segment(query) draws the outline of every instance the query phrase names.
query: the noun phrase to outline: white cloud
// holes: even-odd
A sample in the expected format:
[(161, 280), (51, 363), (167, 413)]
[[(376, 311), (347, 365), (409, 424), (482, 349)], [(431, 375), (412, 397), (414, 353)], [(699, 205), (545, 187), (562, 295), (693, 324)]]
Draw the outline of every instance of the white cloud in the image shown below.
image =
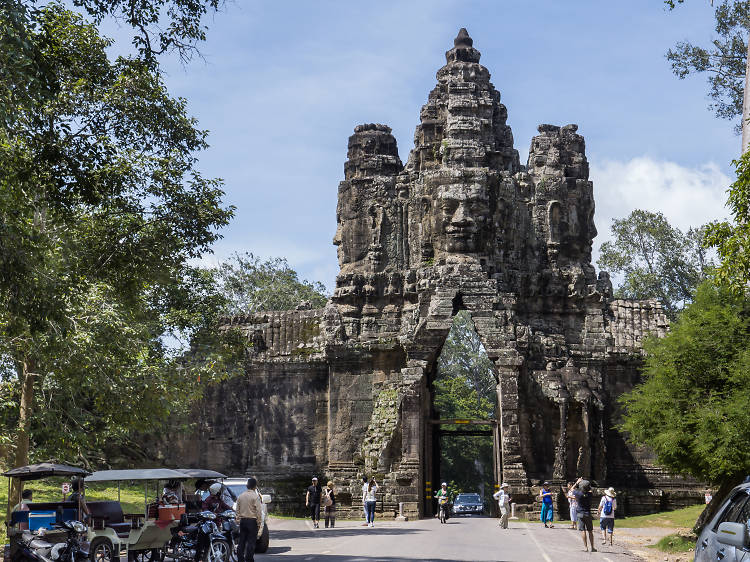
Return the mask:
[(596, 203), (595, 222), (599, 234), (594, 242), (595, 253), (594, 262), (598, 256), (598, 249), (603, 242), (611, 238), (610, 229), (613, 219), (624, 218), (636, 209), (663, 213), (670, 224), (685, 231), (691, 227), (696, 227), (713, 220), (728, 218), (728, 213), (725, 207), (726, 191), (732, 180), (714, 163), (708, 163), (694, 168), (682, 166), (674, 162), (660, 161), (647, 157), (638, 157), (625, 162), (611, 160), (592, 165), (590, 177), (594, 183), (594, 195)]

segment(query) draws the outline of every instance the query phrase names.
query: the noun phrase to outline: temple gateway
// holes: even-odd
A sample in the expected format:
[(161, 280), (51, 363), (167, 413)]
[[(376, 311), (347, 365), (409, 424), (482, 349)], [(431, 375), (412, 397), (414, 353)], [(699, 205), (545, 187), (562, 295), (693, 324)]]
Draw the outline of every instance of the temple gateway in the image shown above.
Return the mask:
[(246, 374), (211, 389), (196, 413), (197, 431), (169, 443), (165, 454), (234, 475), (255, 475), (263, 488), (273, 490), (277, 509), (293, 511), (304, 507), (304, 488), (312, 475), (336, 482), (340, 509), (360, 510), (360, 476), (376, 474), (383, 493), (382, 509), (387, 513), (398, 511), (399, 502), (408, 516), (421, 517), (433, 514), (432, 494), (439, 476), (439, 422), (432, 400), (436, 361), (457, 311), (467, 311), (494, 367), (497, 384), (496, 416), (486, 422), (495, 434), (495, 483), (509, 482), (515, 501), (529, 505), (541, 479), (563, 484), (581, 475), (621, 490), (621, 510), (633, 513), (696, 502), (689, 484), (655, 467), (648, 451), (633, 447), (616, 428), (621, 411), (616, 399), (639, 380), (642, 338), (649, 333), (664, 335), (668, 322), (656, 301), (614, 300), (608, 273), (596, 272), (591, 262), (595, 206), (584, 142), (575, 125), (541, 125), (531, 143), (527, 165), (521, 165), (503, 103), (466, 30), (461, 28), (422, 110), (407, 163), (401, 163), (391, 128), (380, 124), (358, 125), (349, 139), (343, 179), (338, 187), (336, 244), (340, 266), (333, 295), (324, 308), (262, 313), (231, 319), (251, 341)]

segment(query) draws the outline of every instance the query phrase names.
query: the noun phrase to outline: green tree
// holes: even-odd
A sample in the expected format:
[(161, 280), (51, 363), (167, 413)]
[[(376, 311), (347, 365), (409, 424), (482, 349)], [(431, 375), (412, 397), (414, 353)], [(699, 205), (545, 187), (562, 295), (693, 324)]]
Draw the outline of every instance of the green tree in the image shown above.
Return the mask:
[(736, 294), (740, 295), (747, 292), (750, 281), (750, 153), (745, 153), (739, 160), (734, 162), (737, 173), (737, 179), (728, 189), (729, 196), (727, 205), (732, 216), (732, 222), (724, 221), (711, 223), (707, 226), (705, 242), (709, 245), (716, 248), (719, 260), (715, 273), (717, 280)]
[[(37, 456), (98, 454), (108, 435), (118, 444), (122, 435), (164, 418), (192, 394), (191, 376), (175, 377), (175, 367), (197, 371), (222, 364), (217, 358), (201, 365), (184, 359), (181, 350), (165, 345), (165, 338), (193, 342), (207, 337), (224, 303), (212, 287), (216, 280), (188, 264), (208, 250), (233, 212), (221, 204), (221, 180), (203, 178), (196, 170), (196, 154), (206, 147), (206, 134), (187, 113), (185, 100), (171, 98), (152, 62), (121, 58), (110, 61), (106, 52), (112, 42), (100, 36), (95, 26), (57, 3), (27, 10), (14, 3), (3, 3), (0, 27), (14, 30), (13, 48), (29, 55), (1, 76), (0, 99), (5, 109), (0, 130), (0, 354), (5, 395), (5, 422), (15, 425), (15, 464), (25, 464), (31, 442)], [(151, 408), (134, 411), (140, 400)], [(210, 354), (235, 351), (217, 347)], [(192, 292), (197, 284), (207, 289), (202, 293)]]
[(292, 269), (285, 258), (272, 258), (264, 260), (250, 253), (236, 253), (218, 266), (217, 273), (220, 289), (226, 298), (226, 315), (247, 314), (259, 311), (291, 310), (303, 303), (307, 303), (312, 308), (321, 308), (327, 303), (326, 288), (322, 283), (299, 280), (297, 272)]
[[(734, 119), (743, 115), (743, 101), (745, 85), (748, 42), (748, 31), (750, 31), (750, 1), (725, 0), (717, 3), (715, 10), (716, 34), (710, 45), (705, 47), (697, 46), (689, 42), (680, 42), (665, 55), (671, 64), (673, 72), (681, 79), (693, 73), (708, 73), (709, 97), (713, 100), (710, 107), (719, 118)], [(669, 0), (664, 2), (672, 9), (684, 0)], [(738, 133), (741, 128), (739, 123), (736, 128)]]
[[(497, 381), (494, 366), (485, 352), (468, 311), (461, 311), (456, 316), (438, 360), (437, 375), (433, 383), (434, 406), (441, 419), (495, 419)], [(493, 446), (491, 437), (452, 436), (447, 434), (441, 438), (441, 478), (454, 484), (459, 490), (474, 491), (483, 483), (486, 490), (493, 490), (494, 479), (493, 468)]]
[(598, 261), (599, 267), (624, 277), (622, 284), (616, 289), (616, 297), (621, 298), (644, 299), (656, 298), (660, 300), (669, 318), (674, 319), (681, 308), (691, 300), (694, 289), (705, 277), (713, 263), (707, 256), (702, 244), (703, 228), (691, 229), (686, 233), (670, 225), (662, 214), (636, 209), (627, 218), (614, 220), (611, 228), (613, 239), (602, 244)]
[(650, 338), (645, 343), (644, 382), (621, 398), (625, 411), (622, 427), (632, 442), (649, 447), (656, 455), (657, 462), (671, 471), (721, 485), (720, 492), (714, 496), (717, 504), (735, 483), (750, 472), (750, 369), (750, 299), (745, 295), (736, 295), (707, 281), (698, 287), (693, 302), (686, 307), (663, 339)]

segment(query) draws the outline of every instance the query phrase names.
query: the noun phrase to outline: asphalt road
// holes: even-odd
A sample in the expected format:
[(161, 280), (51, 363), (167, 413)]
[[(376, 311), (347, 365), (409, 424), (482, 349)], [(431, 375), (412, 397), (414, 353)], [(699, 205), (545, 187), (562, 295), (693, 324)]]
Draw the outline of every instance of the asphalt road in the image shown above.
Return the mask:
[(567, 528), (566, 521), (548, 530), (536, 523), (511, 522), (509, 530), (502, 530), (493, 518), (467, 516), (451, 519), (442, 526), (437, 519), (403, 522), (376, 520), (374, 529), (361, 526), (361, 522), (339, 521), (334, 529), (324, 529), (322, 520), (320, 529), (313, 529), (309, 521), (291, 520), (271, 520), (269, 524), (270, 534), (270, 545), (268, 553), (254, 556), (257, 562), (280, 560), (287, 562), (326, 560), (336, 562), (346, 561), (365, 562), (402, 562), (414, 560), (446, 561), (583, 562), (591, 561), (616, 562), (641, 560), (617, 542), (617, 532), (614, 547), (600, 545), (600, 533), (595, 533), (597, 553), (585, 553), (579, 532)]

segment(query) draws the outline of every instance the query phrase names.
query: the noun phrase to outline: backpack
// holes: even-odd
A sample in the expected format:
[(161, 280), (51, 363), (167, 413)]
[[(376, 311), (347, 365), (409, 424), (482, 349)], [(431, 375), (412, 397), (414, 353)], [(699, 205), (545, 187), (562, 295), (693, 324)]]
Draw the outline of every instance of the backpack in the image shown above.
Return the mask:
[(330, 492), (326, 491), (323, 496), (323, 506), (325, 507), (329, 507), (333, 504), (333, 500), (330, 496)]
[(607, 515), (611, 515), (612, 513), (612, 506), (613, 508), (612, 500), (608, 498), (607, 500), (606, 498), (603, 508), (603, 514)]

